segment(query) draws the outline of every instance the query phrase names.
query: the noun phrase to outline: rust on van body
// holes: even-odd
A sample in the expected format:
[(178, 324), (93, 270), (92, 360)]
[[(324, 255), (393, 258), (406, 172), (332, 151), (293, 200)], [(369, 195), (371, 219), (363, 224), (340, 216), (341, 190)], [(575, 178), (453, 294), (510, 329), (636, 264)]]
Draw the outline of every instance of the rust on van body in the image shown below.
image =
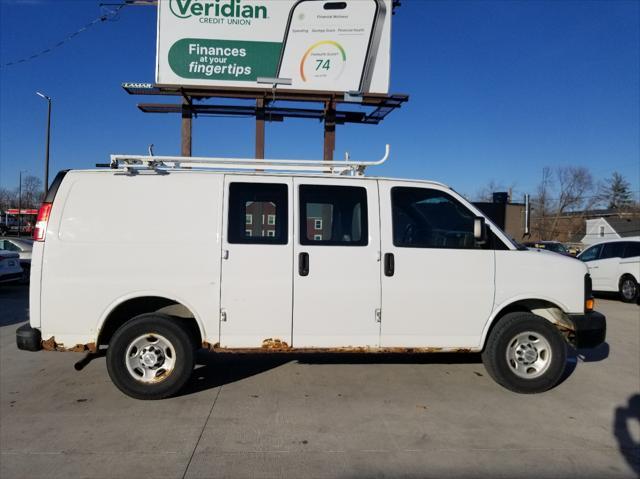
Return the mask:
[(289, 345), (285, 342), (279, 339), (275, 338), (268, 338), (263, 340), (262, 344), (261, 349), (264, 349), (272, 351), (278, 351), (287, 350), (291, 349)]
[[(422, 348), (418, 347), (371, 347), (361, 346), (357, 347), (351, 346), (332, 348), (295, 348), (290, 346), (285, 342), (278, 339), (269, 338), (264, 340), (261, 347), (251, 348), (222, 348), (219, 343), (212, 344), (206, 341), (202, 343), (203, 348), (216, 352), (225, 353), (261, 353), (265, 352), (270, 353), (324, 353), (389, 354), (417, 354), (447, 352), (455, 352), (436, 347), (426, 347)], [(469, 349), (454, 351), (456, 352), (470, 352)]]
[(72, 352), (82, 352), (97, 353), (97, 347), (96, 343), (78, 344), (72, 347), (66, 348), (63, 343), (58, 343), (55, 341), (55, 337), (52, 337), (46, 340), (42, 340), (41, 343), (42, 349), (49, 351)]

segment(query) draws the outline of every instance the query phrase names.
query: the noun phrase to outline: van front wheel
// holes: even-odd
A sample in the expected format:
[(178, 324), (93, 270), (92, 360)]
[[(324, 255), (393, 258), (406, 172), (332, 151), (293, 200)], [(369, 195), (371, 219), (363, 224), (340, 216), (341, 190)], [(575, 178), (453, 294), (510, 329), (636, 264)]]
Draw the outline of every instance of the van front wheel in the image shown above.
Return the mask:
[(494, 380), (504, 387), (515, 392), (528, 394), (542, 392), (552, 388), (560, 381), (566, 365), (567, 349), (564, 339), (555, 326), (543, 318), (530, 313), (518, 312), (505, 315), (494, 328), (487, 341), (482, 357), (485, 367)]
[(138, 316), (127, 322), (116, 331), (111, 340), (107, 352), (107, 370), (114, 384), (124, 393), (136, 399), (162, 399), (176, 394), (188, 381), (194, 366), (194, 347), (188, 331), (181, 325), (180, 320), (164, 314), (151, 313)]

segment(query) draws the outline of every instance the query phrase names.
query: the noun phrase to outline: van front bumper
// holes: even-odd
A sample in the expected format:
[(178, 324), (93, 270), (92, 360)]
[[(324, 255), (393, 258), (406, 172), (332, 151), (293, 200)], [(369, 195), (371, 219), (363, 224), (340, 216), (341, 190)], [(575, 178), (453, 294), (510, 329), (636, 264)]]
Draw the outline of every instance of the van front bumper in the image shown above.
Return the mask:
[(16, 332), (16, 340), (18, 349), (29, 351), (38, 351), (42, 349), (41, 340), (41, 333), (39, 329), (32, 328), (28, 322), (18, 328)]
[(606, 319), (604, 315), (596, 311), (592, 311), (584, 314), (569, 314), (568, 318), (574, 326), (574, 334), (571, 338), (571, 342), (577, 349), (584, 348), (594, 348), (601, 344), (605, 341), (606, 333)]

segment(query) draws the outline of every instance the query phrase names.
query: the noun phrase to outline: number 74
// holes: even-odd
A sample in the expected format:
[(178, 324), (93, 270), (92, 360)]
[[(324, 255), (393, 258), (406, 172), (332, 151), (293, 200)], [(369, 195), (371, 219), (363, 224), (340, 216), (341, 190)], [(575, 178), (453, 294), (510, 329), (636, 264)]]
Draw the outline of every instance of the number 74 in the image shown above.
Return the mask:
[(315, 60), (317, 64), (316, 67), (316, 71), (321, 70), (319, 69), (329, 70), (330, 68), (330, 59), (323, 60), (319, 59), (321, 60)]

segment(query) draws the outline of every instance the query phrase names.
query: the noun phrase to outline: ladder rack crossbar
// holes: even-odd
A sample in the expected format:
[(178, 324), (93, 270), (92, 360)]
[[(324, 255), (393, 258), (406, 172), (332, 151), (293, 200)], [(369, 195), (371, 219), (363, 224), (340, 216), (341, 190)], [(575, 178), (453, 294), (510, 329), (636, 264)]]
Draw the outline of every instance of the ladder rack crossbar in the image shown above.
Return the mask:
[(185, 169), (262, 170), (289, 171), (316, 172), (339, 174), (345, 174), (351, 172), (357, 175), (362, 175), (367, 167), (381, 165), (388, 159), (390, 152), (390, 145), (386, 144), (385, 155), (378, 161), (329, 161), (278, 159), (223, 158), (166, 156), (132, 155), (111, 155), (110, 167), (114, 169), (123, 168), (129, 171), (150, 169), (155, 170)]

